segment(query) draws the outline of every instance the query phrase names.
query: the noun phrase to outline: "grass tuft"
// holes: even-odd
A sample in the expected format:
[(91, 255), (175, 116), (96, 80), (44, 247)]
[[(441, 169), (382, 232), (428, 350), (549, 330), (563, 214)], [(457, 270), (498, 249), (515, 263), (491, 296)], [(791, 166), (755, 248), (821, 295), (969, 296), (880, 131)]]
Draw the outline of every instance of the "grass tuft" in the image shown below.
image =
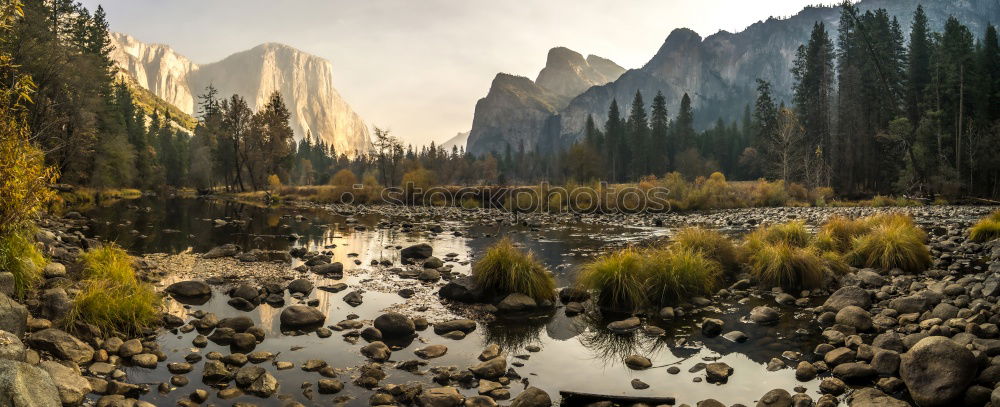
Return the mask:
[(69, 324), (77, 320), (96, 325), (105, 333), (116, 331), (128, 334), (138, 333), (158, 320), (161, 303), (161, 298), (148, 283), (141, 282), (136, 275), (131, 257), (121, 248), (113, 245), (109, 245), (87, 251), (81, 256), (82, 270), (82, 290), (76, 297), (67, 318)]
[(677, 302), (694, 296), (711, 294), (723, 275), (720, 263), (706, 256), (702, 251), (692, 248), (675, 245), (667, 247), (644, 249), (626, 248), (602, 256), (585, 265), (582, 269), (577, 283), (586, 288), (599, 291), (598, 299), (601, 305), (614, 309), (636, 311), (651, 306), (660, 306)]
[(647, 303), (645, 295), (645, 280), (642, 254), (635, 248), (625, 248), (602, 256), (584, 265), (578, 279), (578, 283), (585, 288), (599, 291), (598, 299), (601, 304), (607, 307), (627, 309), (639, 309), (645, 307)]
[(806, 289), (817, 288), (821, 286), (826, 272), (826, 262), (812, 250), (792, 245), (786, 242), (777, 242), (763, 245), (749, 255), (748, 264), (750, 272), (758, 281), (788, 289)]
[(851, 219), (841, 216), (833, 216), (826, 221), (822, 226), (813, 244), (818, 248), (824, 251), (830, 251), (838, 253), (843, 253), (849, 250), (853, 239), (867, 233), (871, 230), (872, 222), (865, 220), (859, 220)]
[(690, 227), (679, 230), (673, 238), (671, 245), (678, 248), (699, 251), (706, 257), (719, 263), (725, 270), (732, 271), (738, 267), (738, 253), (736, 248), (728, 238), (717, 231), (696, 227)]
[(856, 237), (852, 241), (852, 250), (846, 255), (851, 264), (857, 267), (871, 267), (886, 270), (898, 268), (910, 273), (916, 273), (925, 270), (931, 263), (931, 256), (925, 243), (926, 235), (923, 231), (914, 225), (908, 217), (893, 216), (872, 220), (876, 223), (868, 234)]
[(650, 250), (646, 258), (646, 287), (650, 303), (656, 305), (663, 305), (670, 304), (696, 296), (710, 294), (715, 289), (723, 274), (723, 267), (719, 262), (710, 258), (703, 252), (693, 248), (677, 247), (666, 249), (658, 249)]
[(45, 258), (27, 235), (27, 231), (7, 233), (0, 238), (0, 271), (7, 271), (13, 273), (14, 281), (15, 295), (20, 298), (24, 297), (26, 293), (35, 287), (42, 278), (42, 271), (47, 262)]
[(985, 242), (1000, 238), (1000, 211), (994, 211), (991, 215), (980, 220), (970, 229), (969, 236), (970, 239), (976, 242)]
[(555, 284), (554, 279), (541, 263), (534, 256), (531, 252), (525, 252), (517, 249), (509, 238), (504, 238), (489, 248), (484, 255), (472, 268), (472, 276), (480, 287), (492, 289), (501, 294), (518, 293), (524, 294), (533, 298), (537, 301), (546, 300), (553, 300), (555, 296)]

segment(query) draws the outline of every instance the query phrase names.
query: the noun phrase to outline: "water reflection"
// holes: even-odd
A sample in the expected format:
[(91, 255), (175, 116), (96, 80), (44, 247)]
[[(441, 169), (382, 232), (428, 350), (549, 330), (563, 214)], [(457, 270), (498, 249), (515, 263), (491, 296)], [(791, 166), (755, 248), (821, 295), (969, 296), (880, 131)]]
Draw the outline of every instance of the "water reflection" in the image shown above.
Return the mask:
[[(334, 260), (344, 263), (343, 279), (318, 279), (306, 299), (317, 300), (327, 317), (324, 325), (332, 325), (352, 314), (371, 321), (386, 308), (405, 301), (395, 293), (369, 289), (363, 293), (365, 302), (354, 308), (342, 300), (370, 276), (371, 260), (399, 262), (399, 247), (422, 242), (431, 243), (437, 256), (455, 252), (457, 261), (446, 262), (458, 273), (469, 274), (471, 262), (503, 233), (530, 250), (554, 272), (559, 286), (569, 285), (577, 267), (601, 250), (666, 234), (666, 228), (605, 227), (577, 223), (497, 227), (492, 215), (467, 214), (460, 220), (403, 213), (388, 220), (375, 213), (342, 214), (322, 209), (296, 208), (267, 208), (229, 201), (178, 199), (144, 199), (91, 210), (89, 235), (117, 241), (133, 253), (178, 253), (190, 249), (198, 253), (229, 242), (248, 248), (283, 250), (302, 246), (331, 254)], [(649, 336), (640, 331), (620, 336), (605, 328), (609, 322), (628, 316), (590, 313), (568, 318), (561, 308), (549, 313), (508, 318), (483, 323), (464, 340), (445, 339), (429, 330), (420, 333), (419, 340), (394, 343), (393, 361), (414, 359), (413, 351), (429, 344), (447, 344), (448, 354), (432, 361), (431, 366), (470, 366), (485, 345), (496, 344), (518, 358), (517, 373), (555, 397), (561, 389), (611, 394), (636, 394), (629, 381), (636, 377), (654, 386), (641, 394), (678, 396), (678, 402), (692, 403), (710, 396), (728, 404), (755, 400), (767, 388), (799, 386), (791, 369), (768, 373), (762, 366), (786, 349), (808, 352), (815, 343), (797, 332), (817, 329), (796, 318), (794, 309), (782, 308), (783, 323), (777, 327), (760, 327), (740, 319), (764, 299), (751, 299), (744, 304), (726, 300), (718, 310), (667, 321), (652, 318), (645, 322), (665, 329), (663, 336)], [(321, 359), (339, 368), (351, 369), (366, 362), (355, 345), (338, 334), (324, 340), (314, 333), (298, 336), (282, 335), (279, 317), (281, 309), (263, 303), (247, 313), (228, 306), (223, 284), (210, 299), (190, 304), (167, 300), (167, 312), (184, 318), (195, 309), (215, 313), (219, 318), (248, 316), (264, 329), (267, 339), (256, 348), (280, 355), (277, 359), (297, 364), (295, 369), (278, 371), (269, 365), (262, 365), (283, 383), (279, 393), (308, 405), (331, 405), (341, 396), (355, 397), (347, 404), (366, 405), (371, 392), (349, 384), (339, 395), (304, 395), (299, 385), (317, 380), (320, 376), (297, 368), (308, 359)], [(725, 387), (691, 381), (696, 372), (683, 377), (669, 377), (663, 367), (633, 372), (622, 365), (625, 357), (633, 354), (647, 356), (657, 366), (676, 365), (684, 371), (705, 360), (721, 359), (737, 371)], [(188, 352), (230, 352), (229, 348), (211, 343), (205, 349), (192, 348), (192, 340), (199, 332), (182, 333), (174, 331), (160, 336), (161, 347), (168, 355), (167, 363), (181, 361)], [(751, 338), (738, 345), (721, 338), (704, 339), (698, 334), (697, 323), (706, 316), (723, 319), (727, 330), (740, 329)], [(130, 380), (145, 383), (166, 382), (171, 376), (164, 370), (130, 369)], [(190, 393), (192, 386), (165, 394), (153, 392), (142, 398), (158, 405), (172, 405)], [(384, 384), (416, 380), (430, 385), (430, 376), (390, 369)], [(282, 405), (278, 398), (262, 399), (248, 395), (222, 401), (213, 394), (208, 402), (224, 405), (242, 401), (263, 405)], [(334, 293), (317, 287), (346, 282), (350, 288)], [(440, 224), (445, 232), (431, 236), (422, 225)], [(287, 270), (289, 276), (298, 274), (290, 270), (302, 264), (296, 259)], [(285, 293), (285, 305), (300, 302)], [(339, 379), (349, 383), (352, 371), (346, 371)], [(817, 383), (804, 384), (815, 396)], [(399, 227), (403, 222), (418, 225), (409, 230)], [(527, 352), (528, 346), (541, 348), (541, 352)], [(201, 380), (197, 374), (190, 374), (191, 381)]]

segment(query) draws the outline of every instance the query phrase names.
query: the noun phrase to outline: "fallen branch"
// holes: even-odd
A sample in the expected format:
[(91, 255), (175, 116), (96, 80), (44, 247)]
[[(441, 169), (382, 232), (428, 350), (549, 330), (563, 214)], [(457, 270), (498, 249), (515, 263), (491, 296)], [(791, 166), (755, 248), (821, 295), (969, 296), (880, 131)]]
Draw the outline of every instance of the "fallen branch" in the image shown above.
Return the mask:
[(640, 396), (606, 395), (569, 391), (560, 391), (561, 400), (560, 404), (563, 406), (570, 406), (585, 405), (598, 402), (607, 401), (618, 404), (624, 405), (628, 405), (640, 403), (651, 405), (673, 405), (677, 402), (674, 397), (666, 396), (662, 397)]

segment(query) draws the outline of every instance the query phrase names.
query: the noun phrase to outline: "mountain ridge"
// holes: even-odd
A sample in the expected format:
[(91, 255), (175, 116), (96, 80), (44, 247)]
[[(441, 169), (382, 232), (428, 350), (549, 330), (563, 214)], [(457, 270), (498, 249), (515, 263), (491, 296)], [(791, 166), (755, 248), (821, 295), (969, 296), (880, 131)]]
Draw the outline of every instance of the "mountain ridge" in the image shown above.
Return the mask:
[[(839, 24), (840, 6), (807, 6), (796, 14), (785, 18), (772, 17), (757, 22), (736, 33), (721, 30), (705, 37), (687, 28), (674, 28), (648, 61), (639, 68), (629, 70), (607, 84), (592, 86), (572, 98), (567, 105), (546, 117), (540, 117), (543, 112), (536, 110), (530, 113), (535, 124), (521, 127), (516, 135), (496, 131), (486, 132), (476, 127), (486, 122), (499, 122), (529, 115), (530, 106), (505, 106), (509, 118), (488, 111), (489, 121), (479, 118), (479, 103), (473, 119), (472, 135), (482, 134), (499, 140), (469, 140), (469, 152), (479, 155), (492, 151), (499, 152), (512, 140), (534, 140), (535, 144), (526, 148), (553, 151), (565, 148), (581, 138), (587, 116), (592, 114), (596, 122), (603, 124), (610, 101), (617, 100), (623, 115), (627, 115), (635, 91), (641, 91), (648, 105), (657, 91), (664, 94), (670, 115), (676, 114), (682, 95), (688, 92), (694, 109), (696, 129), (702, 130), (713, 124), (720, 117), (727, 121), (740, 117), (745, 106), (752, 104), (755, 96), (755, 79), (760, 78), (771, 82), (774, 97), (779, 101), (790, 102), (793, 76), (789, 73), (797, 47), (806, 42), (814, 22), (821, 21), (834, 38)], [(896, 17), (905, 33), (909, 31), (910, 20), (918, 4), (923, 5), (932, 29), (939, 31), (950, 14), (967, 24), (978, 37), (989, 22), (1000, 23), (1000, 0), (968, 0), (957, 2), (937, 0), (864, 0), (855, 4), (861, 12), (885, 7), (890, 15)]]
[(282, 43), (269, 42), (230, 55), (211, 63), (197, 64), (164, 44), (146, 44), (124, 33), (112, 33), (112, 44), (116, 47), (111, 56), (120, 68), (131, 75), (139, 85), (188, 114), (195, 114), (198, 95), (210, 84), (219, 91), (219, 97), (238, 94), (246, 99), (251, 108), (262, 107), (275, 89), (281, 93), (291, 116), (291, 124), (297, 140), (309, 133), (324, 140), (338, 151), (351, 156), (369, 151), (371, 147), (367, 126), (333, 86), (333, 68), (329, 61)]

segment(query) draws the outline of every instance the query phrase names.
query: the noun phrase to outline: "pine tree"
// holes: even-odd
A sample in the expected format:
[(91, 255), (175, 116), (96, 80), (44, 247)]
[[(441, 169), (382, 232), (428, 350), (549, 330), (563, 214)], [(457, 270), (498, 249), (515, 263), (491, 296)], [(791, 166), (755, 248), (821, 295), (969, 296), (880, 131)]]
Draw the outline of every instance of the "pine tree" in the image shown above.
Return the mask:
[(605, 153), (607, 158), (607, 162), (611, 171), (610, 180), (618, 182), (624, 175), (621, 169), (624, 166), (626, 158), (622, 155), (619, 146), (625, 143), (625, 128), (624, 121), (621, 116), (617, 102), (614, 98), (610, 105), (607, 120), (605, 123)]
[(834, 151), (831, 130), (832, 121), (830, 116), (832, 103), (834, 76), (834, 49), (823, 23), (815, 23), (808, 43), (799, 47), (792, 71), (795, 81), (793, 88), (795, 104), (799, 120), (804, 130), (808, 150), (816, 153), (806, 157), (814, 158), (813, 162), (809, 164), (812, 181), (828, 186), (830, 182), (832, 163), (836, 162), (836, 158), (829, 155)]
[(912, 21), (909, 42), (907, 74), (907, 112), (911, 122), (918, 122), (921, 115), (926, 109), (924, 92), (931, 80), (930, 62), (931, 54), (931, 40), (927, 17), (921, 5), (918, 5)]
[(679, 110), (673, 126), (675, 143), (677, 152), (681, 152), (685, 150), (696, 146), (694, 126), (694, 119), (692, 109), (691, 100), (687, 93), (684, 93), (681, 100)]
[(644, 103), (641, 92), (637, 90), (631, 106), (629, 116), (626, 123), (626, 143), (622, 145), (621, 153), (627, 157), (627, 165), (623, 166), (623, 171), (630, 176), (634, 177), (648, 174), (651, 170), (650, 166), (649, 125)]
[(661, 92), (657, 92), (651, 107), (650, 132), (650, 136), (651, 140), (649, 152), (651, 159), (651, 170), (657, 174), (664, 174), (669, 168), (669, 162), (670, 152), (668, 136), (669, 128), (669, 117), (665, 98)]

